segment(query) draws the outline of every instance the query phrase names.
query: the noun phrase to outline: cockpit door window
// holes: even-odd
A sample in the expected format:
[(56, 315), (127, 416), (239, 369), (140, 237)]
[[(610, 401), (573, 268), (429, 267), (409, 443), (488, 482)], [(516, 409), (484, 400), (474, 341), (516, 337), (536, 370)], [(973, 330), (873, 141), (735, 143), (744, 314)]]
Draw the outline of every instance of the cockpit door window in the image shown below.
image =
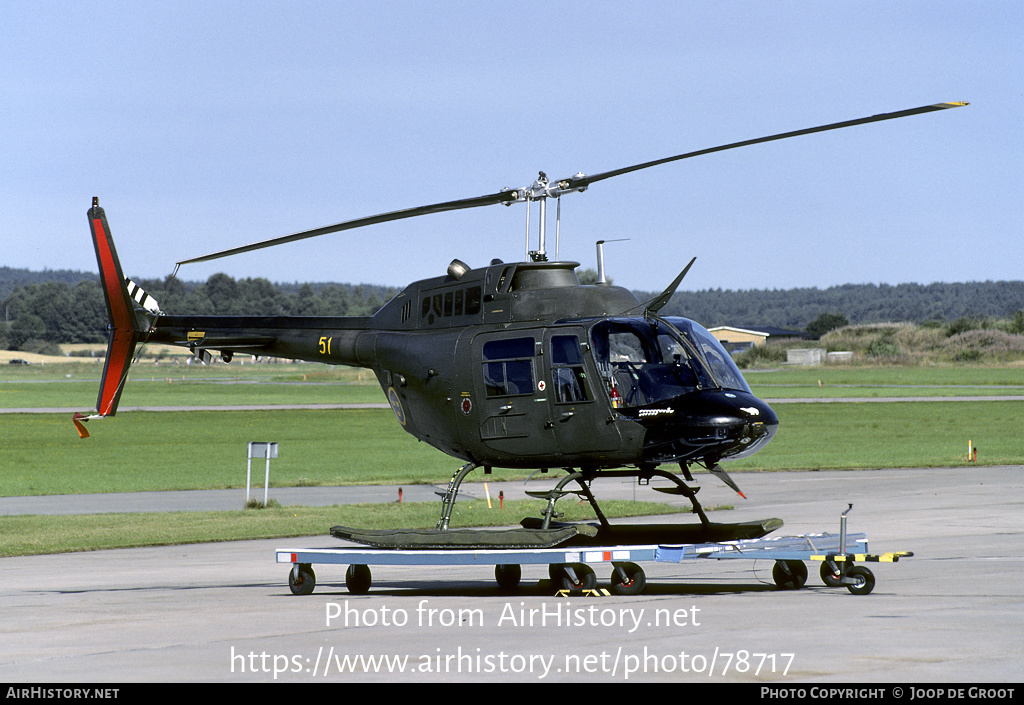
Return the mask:
[(551, 339), (551, 364), (553, 391), (556, 403), (575, 403), (587, 401), (591, 398), (587, 386), (586, 374), (584, 368), (579, 339), (576, 335), (553, 335)]

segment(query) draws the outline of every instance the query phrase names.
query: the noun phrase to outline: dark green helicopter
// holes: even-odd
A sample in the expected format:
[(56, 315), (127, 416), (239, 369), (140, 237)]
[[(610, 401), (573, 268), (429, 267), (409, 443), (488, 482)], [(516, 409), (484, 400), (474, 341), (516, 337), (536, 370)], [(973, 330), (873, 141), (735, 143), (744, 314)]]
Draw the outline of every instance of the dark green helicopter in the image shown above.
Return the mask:
[[(588, 176), (581, 174), (551, 182), (542, 171), (530, 187), (362, 218), (181, 261), (178, 266), (393, 220), (484, 205), (540, 202), (539, 246), (526, 261), (471, 268), (455, 259), (444, 275), (415, 282), (370, 317), (275, 317), (166, 314), (122, 273), (104, 211), (94, 199), (89, 218), (110, 319), (108, 352), (95, 414), (74, 416), (81, 435), (88, 436), (81, 421), (114, 415), (136, 345), (142, 341), (183, 346), (205, 361), (215, 352), (226, 362), (238, 353), (362, 367), (373, 370), (401, 426), (415, 437), (464, 462), (443, 496), (441, 516), (434, 530), (374, 532), (334, 526), (333, 535), (382, 547), (505, 547), (627, 543), (673, 543), (754, 538), (780, 527), (778, 518), (742, 524), (711, 523), (696, 499), (692, 466), (703, 467), (740, 492), (718, 463), (748, 456), (763, 448), (777, 432), (778, 416), (767, 404), (755, 397), (723, 346), (694, 320), (659, 315), (689, 269), (693, 260), (660, 295), (642, 303), (628, 290), (603, 282), (603, 256), (598, 242), (599, 283), (581, 286), (574, 262), (546, 261), (544, 224), (546, 199), (583, 191), (598, 181), (657, 165), (742, 146), (961, 106), (967, 103), (942, 103), (729, 144)], [(530, 493), (549, 502), (541, 520), (524, 520), (522, 530), (480, 532), (449, 529), (450, 514), (463, 478), (478, 467), (565, 470), (554, 489)], [(605, 519), (590, 489), (593, 479), (629, 476), (645, 483), (658, 476), (671, 483), (659, 489), (687, 496), (700, 520), (700, 525), (613, 526)], [(561, 525), (553, 508), (570, 484), (594, 506), (600, 526)]]

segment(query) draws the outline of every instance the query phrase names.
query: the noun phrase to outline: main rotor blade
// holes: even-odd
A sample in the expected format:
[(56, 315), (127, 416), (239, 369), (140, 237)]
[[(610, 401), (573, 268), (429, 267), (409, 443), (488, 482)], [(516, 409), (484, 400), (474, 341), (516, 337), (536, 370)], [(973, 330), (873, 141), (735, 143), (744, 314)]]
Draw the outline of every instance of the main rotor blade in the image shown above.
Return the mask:
[[(503, 203), (507, 205), (518, 201), (531, 200), (535, 197), (529, 194), (530, 189), (506, 189), (493, 194), (407, 209), (346, 221), (332, 225), (253, 243), (177, 262), (178, 265), (202, 262), (323, 235), (375, 224), (435, 213)], [(958, 103), (943, 103), (800, 130), (724, 145), (643, 163), (632, 166), (592, 175), (579, 175), (559, 181), (559, 191), (583, 190), (590, 184), (612, 177), (671, 162), (730, 149), (803, 135), (967, 105), (964, 101)]]
[(516, 191), (506, 190), (496, 193), (478, 197), (458, 200), (401, 210), (342, 222), (336, 224), (266, 240), (213, 253), (177, 262), (178, 265), (202, 262), (300, 240), (375, 224), (435, 213), (502, 203), (509, 203), (517, 199)]
[(931, 105), (889, 113), (880, 114), (868, 117), (809, 128), (723, 145), (651, 161), (598, 174), (570, 177), (562, 181), (568, 183), (567, 189), (583, 188), (593, 183), (616, 176), (667, 163), (721, 151), (798, 136), (909, 116), (968, 105), (966, 102), (952, 102)]

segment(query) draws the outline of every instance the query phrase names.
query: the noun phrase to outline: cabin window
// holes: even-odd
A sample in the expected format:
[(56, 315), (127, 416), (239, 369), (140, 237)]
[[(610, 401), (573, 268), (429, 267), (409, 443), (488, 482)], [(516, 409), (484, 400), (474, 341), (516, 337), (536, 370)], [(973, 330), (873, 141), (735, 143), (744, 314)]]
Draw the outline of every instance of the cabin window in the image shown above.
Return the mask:
[(488, 341), (483, 347), (483, 370), (487, 397), (509, 396), (532, 394), (534, 389), (534, 373), (533, 369), (534, 341), (532, 337)]
[(574, 403), (589, 400), (586, 383), (586, 375), (584, 370), (581, 351), (578, 337), (573, 334), (563, 336), (551, 336), (551, 357), (553, 392), (556, 403)]
[(465, 313), (468, 315), (478, 315), (481, 310), (481, 287), (471, 287), (466, 290)]
[(477, 286), (427, 296), (422, 299), (421, 316), (426, 319), (428, 324), (432, 324), (437, 318), (467, 315), (479, 315), (481, 311), (481, 287)]

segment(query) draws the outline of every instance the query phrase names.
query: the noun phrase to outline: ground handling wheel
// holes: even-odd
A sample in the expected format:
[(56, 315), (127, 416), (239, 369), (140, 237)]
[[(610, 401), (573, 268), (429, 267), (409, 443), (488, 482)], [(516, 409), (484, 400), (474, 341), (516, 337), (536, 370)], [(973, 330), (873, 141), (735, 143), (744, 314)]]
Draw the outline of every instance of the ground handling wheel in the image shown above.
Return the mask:
[(643, 569), (635, 563), (614, 563), (610, 581), (612, 592), (618, 595), (638, 595), (645, 589), (646, 579)]
[(849, 592), (855, 595), (866, 595), (873, 591), (875, 583), (875, 578), (872, 572), (867, 568), (860, 566), (852, 566), (845, 572), (845, 579), (854, 581), (851, 583), (843, 581)]
[(588, 565), (581, 563), (555, 565), (549, 570), (557, 588), (563, 590), (593, 590), (597, 585), (597, 579), (594, 570)]
[(499, 587), (504, 591), (514, 591), (520, 583), (522, 572), (520, 564), (499, 564), (495, 566), (495, 578)]
[(308, 595), (313, 592), (316, 584), (315, 574), (310, 564), (295, 564), (289, 572), (288, 580), (289, 588), (294, 595)]
[(351, 564), (346, 571), (346, 585), (350, 593), (358, 595), (366, 594), (370, 587), (372, 580), (370, 568), (366, 565), (356, 564)]
[(822, 581), (827, 587), (839, 587), (843, 585), (842, 580), (842, 573), (838, 565), (828, 560), (823, 561), (819, 570), (819, 574)]
[(797, 560), (777, 560), (774, 565), (772, 572), (772, 576), (775, 583), (780, 589), (799, 589), (803, 587), (806, 581), (808, 574), (807, 568), (803, 561)]

